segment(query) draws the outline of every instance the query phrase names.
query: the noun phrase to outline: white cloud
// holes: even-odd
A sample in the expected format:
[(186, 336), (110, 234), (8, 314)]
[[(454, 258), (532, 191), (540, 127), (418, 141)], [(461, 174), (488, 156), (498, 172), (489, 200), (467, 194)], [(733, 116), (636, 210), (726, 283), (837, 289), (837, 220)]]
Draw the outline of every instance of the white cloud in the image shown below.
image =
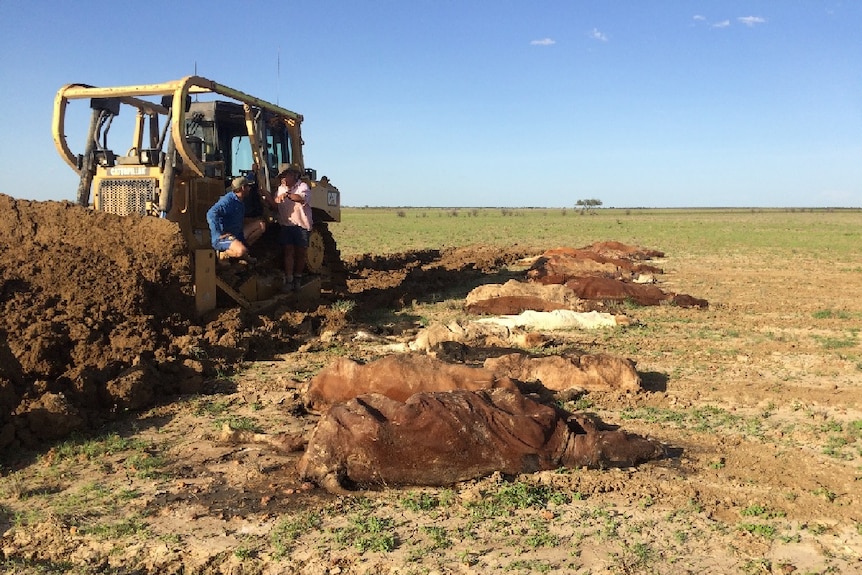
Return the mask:
[(530, 43), (531, 45), (542, 46), (548, 46), (553, 45), (556, 43), (554, 39), (548, 38), (543, 38), (545, 39), (536, 40), (532, 40)]
[(599, 29), (594, 28), (590, 34), (590, 37), (596, 40), (602, 41), (603, 42), (607, 42), (608, 40), (607, 36), (603, 33), (598, 30)]
[(712, 23), (712, 27), (717, 28), (725, 28), (730, 26), (730, 21), (728, 20), (722, 20), (724, 21), (717, 22), (713, 24)]
[(699, 21), (705, 21), (706, 19), (706, 17), (702, 15), (694, 15), (693, 18), (694, 20)]
[(757, 16), (748, 16), (744, 17), (738, 17), (737, 20), (743, 24), (749, 27), (754, 27), (755, 25), (765, 23), (767, 19)]

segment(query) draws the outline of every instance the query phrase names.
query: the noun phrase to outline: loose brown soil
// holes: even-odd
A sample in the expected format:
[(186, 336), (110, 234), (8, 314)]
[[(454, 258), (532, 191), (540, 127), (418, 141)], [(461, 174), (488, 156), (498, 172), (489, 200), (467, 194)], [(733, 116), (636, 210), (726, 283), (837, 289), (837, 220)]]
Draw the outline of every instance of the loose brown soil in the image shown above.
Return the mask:
[[(613, 353), (635, 360), (646, 389), (636, 393), (588, 393), (566, 407), (585, 409), (607, 422), (663, 441), (670, 457), (632, 469), (554, 471), (514, 478), (494, 476), (441, 489), (393, 488), (340, 499), (299, 481), (294, 468), (302, 450), (286, 451), (283, 437), (306, 437), (318, 419), (304, 410), (302, 389), (314, 373), (340, 355), (368, 361), (389, 354), (430, 322), (464, 318), (463, 298), (473, 286), (525, 277), (518, 260), (533, 253), (484, 246), (347, 259), (348, 292), (334, 294), (317, 309), (298, 312), (287, 300), (258, 315), (229, 308), (195, 318), (188, 258), (173, 224), (149, 218), (116, 218), (62, 203), (17, 201), (0, 194), (0, 447), (3, 451), (0, 506), (0, 567), (14, 573), (440, 573), (537, 572), (616, 573), (852, 573), (862, 571), (862, 370), (858, 332), (862, 275), (801, 256), (777, 262), (767, 252), (701, 258), (667, 253), (661, 288), (708, 299), (708, 310), (663, 305), (622, 309), (638, 323), (625, 328), (557, 333), (542, 354), (573, 350)], [(502, 489), (542, 485), (557, 497), (484, 515), (480, 511)], [(375, 516), (393, 538), (378, 550), (363, 548), (359, 524)]]

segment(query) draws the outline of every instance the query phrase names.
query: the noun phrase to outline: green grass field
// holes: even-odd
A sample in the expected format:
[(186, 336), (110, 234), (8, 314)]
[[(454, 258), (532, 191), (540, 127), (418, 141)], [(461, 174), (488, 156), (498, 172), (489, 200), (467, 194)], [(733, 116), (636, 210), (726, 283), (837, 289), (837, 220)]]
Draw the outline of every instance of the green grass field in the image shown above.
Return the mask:
[(748, 249), (804, 252), (833, 261), (847, 261), (855, 257), (862, 266), (862, 210), (858, 209), (601, 209), (585, 215), (575, 209), (443, 208), (344, 208), (341, 221), (330, 226), (343, 256), (377, 254), (482, 244), (546, 249), (559, 246), (578, 247), (604, 240), (612, 240), (677, 253), (685, 252), (694, 255), (724, 250), (730, 253)]

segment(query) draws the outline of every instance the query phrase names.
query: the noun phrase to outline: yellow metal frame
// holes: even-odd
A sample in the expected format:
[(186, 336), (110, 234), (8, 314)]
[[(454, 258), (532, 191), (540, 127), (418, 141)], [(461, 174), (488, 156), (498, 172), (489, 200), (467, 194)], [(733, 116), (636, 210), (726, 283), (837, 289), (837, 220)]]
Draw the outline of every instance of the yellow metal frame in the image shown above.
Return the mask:
[[(284, 117), (289, 127), (294, 128), (304, 120), (302, 115), (240, 91), (199, 76), (188, 76), (182, 79), (156, 84), (138, 85), (100, 88), (84, 84), (69, 84), (61, 88), (55, 97), (52, 130), (54, 143), (61, 157), (78, 174), (77, 158), (68, 145), (65, 134), (65, 115), (68, 102), (74, 99), (99, 98), (117, 98), (122, 102), (138, 109), (140, 115), (149, 114), (171, 115), (172, 123), (171, 128), (173, 140), (182, 159), (198, 176), (203, 176), (205, 171), (203, 163), (195, 154), (184, 138), (186, 97), (190, 95), (211, 93), (228, 97), (245, 105), (247, 123), (252, 124), (251, 107), (265, 109)], [(173, 96), (171, 110), (140, 98), (146, 96)], [(257, 141), (252, 149), (258, 165), (263, 165), (261, 154), (261, 142)], [(141, 128), (134, 133), (136, 138), (141, 139)], [(249, 129), (249, 134), (257, 134), (257, 130)], [(296, 160), (301, 164), (301, 155)]]

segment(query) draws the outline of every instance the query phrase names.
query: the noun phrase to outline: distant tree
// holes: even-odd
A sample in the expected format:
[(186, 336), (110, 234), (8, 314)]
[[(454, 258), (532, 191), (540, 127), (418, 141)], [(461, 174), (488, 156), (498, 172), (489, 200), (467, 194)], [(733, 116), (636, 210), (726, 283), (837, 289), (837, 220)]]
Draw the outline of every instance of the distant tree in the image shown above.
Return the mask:
[(598, 199), (579, 199), (576, 203), (576, 207), (579, 207), (582, 214), (585, 213), (593, 213), (596, 208), (602, 206), (602, 201)]

